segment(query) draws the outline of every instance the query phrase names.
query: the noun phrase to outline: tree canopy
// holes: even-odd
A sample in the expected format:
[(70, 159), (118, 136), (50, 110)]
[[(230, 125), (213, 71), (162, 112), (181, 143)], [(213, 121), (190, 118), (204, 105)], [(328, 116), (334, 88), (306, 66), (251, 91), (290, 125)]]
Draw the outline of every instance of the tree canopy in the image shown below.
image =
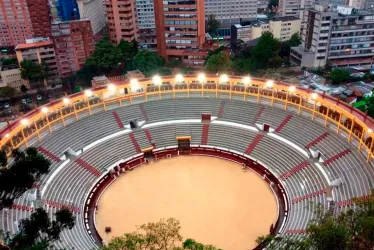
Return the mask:
[[(47, 159), (34, 148), (28, 148), (24, 151), (14, 150), (12, 155), (14, 159), (13, 163), (7, 168), (0, 169), (0, 210), (11, 207), (15, 199), (21, 196), (25, 192), (29, 189), (31, 189), (36, 181), (40, 179), (43, 174), (47, 174), (49, 172), (49, 168), (51, 164), (49, 160)], [(2, 166), (6, 166), (7, 161), (5, 152), (1, 152), (2, 158), (1, 162)]]
[(42, 208), (38, 208), (32, 213), (30, 217), (26, 219), (22, 219), (19, 224), (19, 231), (14, 235), (10, 235), (10, 233), (2, 233), (1, 237), (6, 244), (13, 250), (37, 249), (42, 250), (46, 249), (50, 249), (51, 243), (60, 239), (60, 235), (63, 230), (68, 229), (72, 229), (75, 224), (75, 218), (70, 210), (63, 208), (56, 212), (55, 215), (56, 219), (54, 221), (50, 221), (48, 213)]
[(5, 98), (11, 98), (15, 93), (15, 89), (11, 87), (7, 86), (3, 87), (1, 87), (0, 90), (0, 97)]
[(121, 38), (119, 45), (118, 43), (118, 47), (121, 51), (123, 56), (124, 56), (125, 60), (129, 59), (133, 59), (137, 53), (138, 51), (138, 42), (134, 39), (133, 41), (129, 42), (122, 39)]
[(146, 77), (150, 77), (159, 72), (161, 67), (163, 67), (164, 63), (164, 59), (156, 54), (150, 51), (146, 50), (140, 50), (136, 55), (133, 62), (135, 68), (141, 71)]
[(258, 238), (258, 242), (262, 242), (265, 241), (267, 249), (271, 250), (279, 249), (302, 250), (312, 249), (325, 250), (365, 250), (374, 248), (374, 193), (372, 190), (372, 194), (368, 200), (353, 199), (355, 206), (339, 213), (335, 213), (332, 211), (326, 211), (319, 205), (314, 206), (315, 219), (310, 221), (306, 229), (306, 235), (297, 240), (287, 237), (283, 238), (265, 237)]
[(139, 226), (137, 231), (131, 233), (127, 233), (120, 237), (115, 237), (105, 246), (100, 249), (104, 250), (174, 250), (220, 250), (212, 245), (204, 245), (192, 239), (187, 239), (182, 244), (182, 237), (180, 234), (181, 227), (179, 221), (173, 218), (169, 218), (167, 219), (162, 219), (159, 221), (154, 223), (152, 222)]
[(251, 53), (253, 61), (252, 61), (257, 69), (266, 69), (270, 67), (275, 67), (279, 61), (279, 56), (280, 42), (276, 39), (274, 38), (272, 33), (268, 32), (265, 32), (260, 38), (258, 43), (252, 48)]
[(205, 69), (208, 73), (214, 73), (219, 72), (223, 73), (224, 72), (228, 73), (231, 72), (231, 62), (229, 56), (224, 52), (222, 51), (217, 54), (215, 54), (209, 57), (206, 62)]
[(39, 64), (32, 61), (27, 60), (23, 60), (20, 64), (21, 68), (21, 78), (25, 80), (29, 80), (31, 82), (37, 82), (46, 78), (47, 67), (43, 63)]
[(219, 21), (215, 19), (215, 15), (214, 14), (210, 14), (207, 19), (206, 22), (206, 29), (208, 33), (212, 36), (216, 36), (217, 34), (217, 32), (220, 27), (220, 23)]
[(105, 37), (96, 44), (96, 48), (92, 55), (87, 59), (86, 63), (87, 67), (91, 67), (99, 72), (96, 73), (106, 73), (110, 72), (113, 68), (117, 68), (119, 65), (123, 60), (123, 54), (120, 48), (111, 43), (111, 41), (106, 37)]
[(330, 74), (331, 79), (334, 84), (339, 84), (343, 82), (344, 81), (348, 80), (350, 76), (350, 73), (345, 69), (337, 68), (333, 68)]

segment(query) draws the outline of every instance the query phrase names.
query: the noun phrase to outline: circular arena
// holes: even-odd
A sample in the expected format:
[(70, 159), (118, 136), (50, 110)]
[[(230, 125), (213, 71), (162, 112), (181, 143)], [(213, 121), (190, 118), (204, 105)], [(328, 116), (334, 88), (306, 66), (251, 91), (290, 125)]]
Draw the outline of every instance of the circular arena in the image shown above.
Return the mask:
[[(1, 210), (0, 229), (14, 233), (18, 231), (18, 221), (29, 216), (35, 207), (43, 206), (51, 215), (61, 207), (68, 207), (76, 216), (75, 228), (62, 232), (61, 241), (55, 243), (58, 248), (90, 250), (97, 248), (112, 237), (134, 230), (135, 226), (162, 217), (176, 216), (181, 222), (183, 233), (207, 244), (216, 244), (219, 248), (232, 249), (262, 248), (254, 245), (254, 238), (266, 234), (297, 236), (304, 234), (308, 221), (313, 218), (313, 213), (308, 207), (311, 203), (321, 203), (324, 209), (339, 212), (351, 207), (353, 198), (367, 199), (373, 186), (373, 137), (374, 121), (363, 113), (336, 99), (282, 83), (246, 77), (200, 75), (196, 76), (180, 76), (115, 82), (64, 98), (41, 107), (7, 127), (1, 133), (1, 146), (9, 155), (13, 149), (34, 146), (53, 162), (50, 173), (42, 178), (39, 184), (16, 200), (12, 208)], [(215, 227), (224, 228), (226, 232), (235, 234), (238, 244), (216, 241), (223, 232), (217, 229), (211, 236), (205, 235)], [(203, 223), (188, 224), (188, 215), (195, 209), (201, 218), (212, 210), (216, 212)], [(104, 232), (107, 225), (114, 230), (108, 235)], [(257, 222), (261, 227), (252, 227)]]

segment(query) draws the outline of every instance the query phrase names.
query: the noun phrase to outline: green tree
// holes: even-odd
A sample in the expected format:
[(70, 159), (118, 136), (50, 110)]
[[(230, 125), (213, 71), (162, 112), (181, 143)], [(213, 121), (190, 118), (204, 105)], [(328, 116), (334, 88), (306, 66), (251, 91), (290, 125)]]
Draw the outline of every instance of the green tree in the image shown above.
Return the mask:
[(251, 73), (254, 71), (252, 60), (250, 59), (245, 58), (241, 57), (242, 58), (237, 58), (233, 59), (232, 64), (232, 69), (235, 74), (239, 75), (243, 75)]
[(17, 65), (18, 63), (17, 58), (7, 58), (2, 61), (2, 66), (13, 65)]
[(87, 59), (86, 64), (89, 68), (90, 66), (98, 72), (96, 74), (104, 73), (108, 73), (114, 68), (118, 68), (120, 63), (123, 61), (123, 54), (120, 48), (112, 44), (110, 40), (106, 37), (99, 41), (96, 45), (95, 51), (93, 53), (90, 58)]
[[(33, 212), (29, 218), (20, 221), (19, 230), (16, 234), (12, 236), (8, 233), (0, 235), (0, 241), (1, 239), (13, 250), (23, 250), (27, 249), (32, 250), (43, 250), (50, 249), (51, 244), (55, 241), (60, 239), (60, 235), (62, 231), (66, 229), (70, 229), (74, 226), (75, 222), (75, 218), (69, 210), (64, 208), (56, 212), (56, 220), (50, 221), (48, 213), (42, 208), (38, 208)], [(63, 214), (64, 218), (58, 217), (58, 214)]]
[(163, 66), (164, 62), (163, 58), (150, 51), (146, 50), (140, 50), (135, 57), (133, 63), (134, 63), (134, 67), (142, 72), (146, 77), (150, 77), (156, 73), (159, 68)]
[(215, 15), (214, 14), (210, 14), (207, 19), (206, 22), (206, 29), (209, 34), (214, 37), (215, 36), (217, 35), (217, 32), (220, 27), (220, 23), (219, 21), (215, 19)]
[(339, 68), (335, 68), (331, 70), (330, 77), (331, 79), (333, 84), (339, 84), (343, 82), (344, 81), (348, 80), (350, 76), (350, 74), (347, 70)]
[(327, 211), (320, 205), (315, 205), (314, 210), (315, 216), (309, 223), (306, 230), (307, 234), (298, 240), (295, 240), (287, 237), (283, 238), (269, 237), (262, 237), (258, 239), (258, 242), (263, 242), (268, 250), (277, 249), (293, 249), (301, 250), (305, 249), (332, 250), (365, 250), (374, 248), (374, 190), (368, 200), (353, 199), (355, 206), (339, 213), (335, 213), (332, 211)]
[(171, 67), (169, 68), (173, 69), (181, 66), (181, 61), (179, 59), (175, 58), (171, 58), (167, 63), (167, 67)]
[(118, 43), (118, 47), (121, 51), (125, 59), (125, 60), (132, 59), (133, 59), (136, 54), (137, 54), (138, 50), (137, 45), (138, 47), (138, 44), (136, 40), (134, 40), (131, 42), (126, 41), (122, 39), (121, 38), (119, 45)]
[(0, 89), (0, 97), (6, 98), (10, 98), (14, 96), (15, 92), (15, 89), (11, 87), (6, 86), (1, 88)]
[(155, 223), (149, 223), (139, 226), (137, 231), (132, 233), (128, 233), (120, 237), (116, 237), (111, 240), (107, 246), (102, 247), (102, 250), (136, 250), (140, 249), (145, 250), (155, 250), (153, 249), (171, 250), (175, 248), (177, 243), (181, 241), (182, 237), (179, 232), (181, 227), (179, 221), (173, 218), (163, 219)]
[(279, 0), (270, 0), (268, 6), (268, 7), (271, 11), (272, 9), (278, 7), (279, 3)]
[(298, 33), (294, 33), (289, 40), (282, 42), (281, 43), (279, 55), (282, 57), (286, 57), (288, 58), (290, 54), (291, 47), (295, 47), (300, 45), (302, 41), (300, 36)]
[(220, 52), (220, 53), (212, 55), (207, 61), (205, 67), (206, 71), (209, 73), (224, 72), (228, 73), (231, 72), (231, 62), (229, 56), (224, 52)]
[(205, 245), (201, 243), (194, 241), (196, 240), (191, 239), (187, 239), (183, 242), (182, 247), (183, 245), (183, 249), (192, 250), (221, 250), (212, 245)]
[(23, 92), (26, 97), (26, 94), (28, 90), (28, 89), (23, 83), (20, 88), (21, 92)]
[(39, 83), (46, 78), (47, 72), (47, 68), (45, 64), (43, 63), (39, 64), (32, 61), (27, 60), (23, 60), (20, 64), (21, 68), (21, 78), (29, 81), (30, 85), (35, 84), (39, 89)]
[[(20, 197), (23, 193), (32, 188), (35, 182), (40, 179), (41, 176), (49, 172), (49, 168), (51, 164), (49, 160), (44, 157), (43, 155), (39, 154), (35, 148), (29, 148), (24, 151), (17, 150), (13, 150), (12, 155), (14, 159), (9, 168), (4, 168), (0, 169), (0, 210), (6, 207), (11, 207), (15, 199)], [(6, 160), (4, 158), (2, 161), (2, 165), (6, 164)]]
[(272, 33), (268, 32), (266, 32), (260, 37), (259, 41), (256, 46), (253, 47), (251, 53), (253, 61), (254, 64), (257, 69), (266, 69), (270, 67), (274, 66), (275, 62), (278, 61), (279, 55), (278, 57), (280, 46), (280, 42), (276, 39), (274, 38)]

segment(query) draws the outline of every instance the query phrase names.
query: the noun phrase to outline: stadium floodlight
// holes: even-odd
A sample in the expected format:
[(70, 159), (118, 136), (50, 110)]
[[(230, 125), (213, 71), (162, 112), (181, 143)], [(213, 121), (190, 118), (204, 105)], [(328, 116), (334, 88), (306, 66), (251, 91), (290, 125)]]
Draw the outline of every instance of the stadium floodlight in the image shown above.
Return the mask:
[(225, 74), (224, 74), (220, 76), (220, 81), (221, 83), (225, 83), (229, 82), (229, 77)]
[(269, 80), (266, 82), (266, 86), (270, 88), (274, 85), (274, 81), (273, 80)]
[(41, 111), (46, 114), (48, 112), (48, 108), (46, 107), (42, 107)]
[(179, 83), (184, 81), (184, 78), (182, 74), (177, 74), (176, 77), (176, 82)]
[(84, 91), (84, 92), (87, 97), (91, 97), (92, 95), (92, 91), (88, 89)]
[(204, 83), (206, 78), (204, 73), (200, 73), (198, 76), (198, 80), (200, 83)]
[(26, 119), (22, 119), (21, 122), (22, 125), (25, 126), (29, 124), (29, 121), (25, 118)]
[(69, 104), (70, 103), (70, 99), (65, 97), (64, 99), (63, 97), (63, 103), (65, 104)]
[(316, 93), (312, 93), (311, 96), (312, 99), (316, 99), (318, 96), (318, 94)]
[(6, 134), (5, 137), (8, 138), (9, 138), (9, 134)]
[(251, 82), (251, 78), (248, 76), (247, 76), (243, 78), (243, 82), (246, 86), (247, 85)]
[(162, 81), (161, 77), (159, 75), (155, 75), (154, 77), (153, 75), (153, 79), (152, 77), (154, 84), (159, 85), (161, 85)]
[(290, 86), (289, 88), (289, 92), (294, 92), (296, 89), (296, 87), (294, 86)]
[(373, 132), (369, 127), (368, 132), (368, 133), (372, 133)]
[(109, 83), (107, 87), (110, 92), (115, 92), (116, 88), (116, 86), (114, 84), (110, 83), (110, 85)]
[(139, 88), (139, 84), (137, 79), (131, 79), (130, 81), (130, 85), (132, 89), (138, 89)]

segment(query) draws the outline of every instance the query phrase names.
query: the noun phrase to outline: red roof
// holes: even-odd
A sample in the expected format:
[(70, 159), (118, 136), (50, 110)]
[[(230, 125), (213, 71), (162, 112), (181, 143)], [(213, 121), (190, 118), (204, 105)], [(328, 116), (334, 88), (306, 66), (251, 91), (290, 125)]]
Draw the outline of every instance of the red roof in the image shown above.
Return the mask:
[(20, 44), (16, 47), (16, 51), (17, 50), (29, 49), (34, 48), (48, 46), (53, 44), (51, 40), (46, 40), (48, 41), (43, 41), (39, 42), (29, 43)]

